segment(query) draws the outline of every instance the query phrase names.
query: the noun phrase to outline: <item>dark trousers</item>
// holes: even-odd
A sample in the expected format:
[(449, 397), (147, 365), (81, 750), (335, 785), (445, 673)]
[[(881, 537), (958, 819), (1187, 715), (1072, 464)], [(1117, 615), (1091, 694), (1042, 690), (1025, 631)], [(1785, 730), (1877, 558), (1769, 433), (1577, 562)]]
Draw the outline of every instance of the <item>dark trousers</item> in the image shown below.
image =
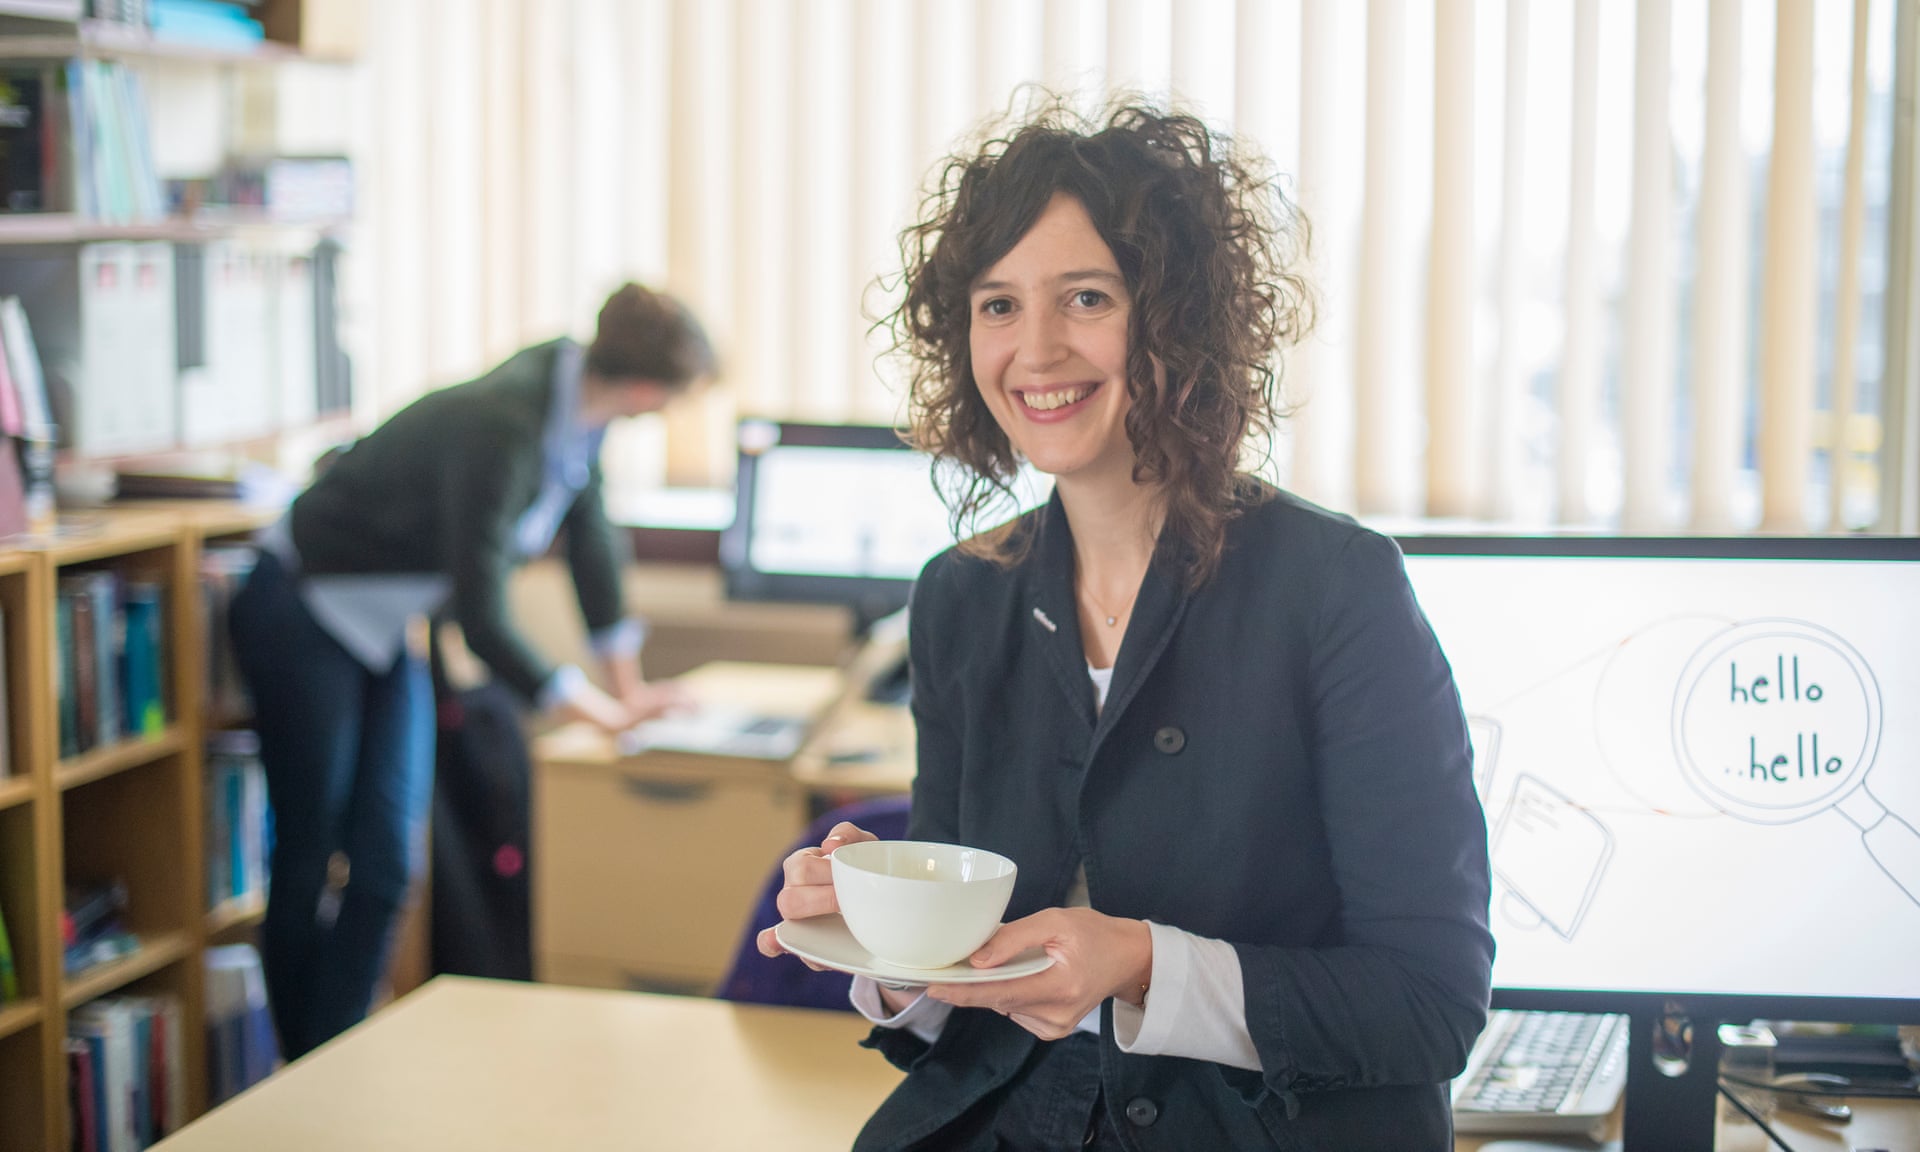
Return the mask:
[(434, 731), (431, 685), (425, 663), (402, 653), (387, 671), (370, 672), (319, 625), (300, 598), (296, 582), (273, 555), (265, 553), (231, 607), (230, 626), (239, 666), (251, 694), (275, 828), (268, 907), (262, 931), (262, 960), (273, 1015), (286, 1058), (297, 1058), (365, 1017), (389, 953), (397, 915), (423, 858), (423, 828), (431, 781)]

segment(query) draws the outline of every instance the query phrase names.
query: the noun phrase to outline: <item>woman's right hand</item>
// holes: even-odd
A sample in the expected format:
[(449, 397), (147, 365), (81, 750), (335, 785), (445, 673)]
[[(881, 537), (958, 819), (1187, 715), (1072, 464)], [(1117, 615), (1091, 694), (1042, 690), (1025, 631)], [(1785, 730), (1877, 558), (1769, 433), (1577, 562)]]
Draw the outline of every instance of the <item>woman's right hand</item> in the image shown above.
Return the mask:
[[(783, 919), (796, 920), (839, 912), (832, 882), (831, 853), (844, 844), (875, 840), (879, 838), (849, 822), (841, 822), (833, 827), (820, 846), (803, 848), (789, 855), (783, 863), (784, 884), (777, 897), (776, 906)], [(756, 943), (761, 954), (771, 957), (781, 955), (786, 951), (776, 939), (774, 927), (768, 927), (757, 934)]]
[(593, 685), (583, 681), (557, 705), (557, 710), (567, 720), (587, 722), (607, 733), (616, 735), (634, 726), (640, 719), (627, 704)]

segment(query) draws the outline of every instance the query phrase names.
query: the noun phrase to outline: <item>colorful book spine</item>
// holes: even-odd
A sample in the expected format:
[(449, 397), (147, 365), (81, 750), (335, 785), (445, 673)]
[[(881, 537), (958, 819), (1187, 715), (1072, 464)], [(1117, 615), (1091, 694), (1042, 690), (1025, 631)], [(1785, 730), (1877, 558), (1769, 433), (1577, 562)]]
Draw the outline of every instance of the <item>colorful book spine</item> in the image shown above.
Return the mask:
[(72, 600), (63, 591), (56, 599), (56, 641), (53, 647), (53, 681), (56, 686), (59, 717), (59, 749), (61, 757), (71, 757), (79, 754), (78, 690), (73, 647)]
[(99, 1090), (92, 1045), (86, 1039), (70, 1035), (65, 1042), (68, 1072), (70, 1130), (72, 1152), (103, 1152), (99, 1140), (99, 1117), (104, 1106), (104, 1097)]
[(163, 623), (160, 585), (144, 582), (129, 582), (123, 591), (124, 647), (122, 663), (122, 682), (127, 732), (133, 736), (156, 737), (165, 730), (166, 718), (161, 691), (162, 680), (160, 662)]
[(93, 625), (93, 687), (95, 744), (102, 746), (118, 742), (127, 733), (122, 717), (120, 664), (124, 635), (119, 607), (119, 577), (115, 572), (102, 570), (84, 573), (80, 578), (91, 606)]
[(12, 948), (4, 914), (4, 908), (0, 908), (0, 1004), (20, 998), (20, 990), (16, 959)]

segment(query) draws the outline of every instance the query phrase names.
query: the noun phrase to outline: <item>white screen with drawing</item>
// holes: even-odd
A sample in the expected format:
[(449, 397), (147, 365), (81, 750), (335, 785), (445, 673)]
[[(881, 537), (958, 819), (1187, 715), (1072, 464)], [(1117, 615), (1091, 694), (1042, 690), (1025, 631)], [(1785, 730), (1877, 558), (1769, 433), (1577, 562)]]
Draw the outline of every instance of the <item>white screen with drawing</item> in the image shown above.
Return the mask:
[(1920, 562), (1876, 561), (1409, 555), (1412, 583), (1456, 673), (1476, 751), (1476, 781), (1486, 806), (1494, 871), (1495, 986), (1507, 988), (1816, 996), (1920, 998), (1920, 661)]

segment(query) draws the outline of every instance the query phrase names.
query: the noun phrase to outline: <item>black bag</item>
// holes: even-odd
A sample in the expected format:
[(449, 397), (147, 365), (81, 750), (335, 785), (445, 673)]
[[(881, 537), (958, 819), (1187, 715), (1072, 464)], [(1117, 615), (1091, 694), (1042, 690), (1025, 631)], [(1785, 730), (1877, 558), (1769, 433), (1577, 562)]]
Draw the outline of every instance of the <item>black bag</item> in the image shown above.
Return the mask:
[(502, 685), (492, 683), (460, 691), (447, 684), (435, 645), (433, 665), (438, 724), (432, 827), (431, 926), (431, 966), (435, 973), (518, 980), (532, 979), (529, 865), (531, 760), (518, 697)]

